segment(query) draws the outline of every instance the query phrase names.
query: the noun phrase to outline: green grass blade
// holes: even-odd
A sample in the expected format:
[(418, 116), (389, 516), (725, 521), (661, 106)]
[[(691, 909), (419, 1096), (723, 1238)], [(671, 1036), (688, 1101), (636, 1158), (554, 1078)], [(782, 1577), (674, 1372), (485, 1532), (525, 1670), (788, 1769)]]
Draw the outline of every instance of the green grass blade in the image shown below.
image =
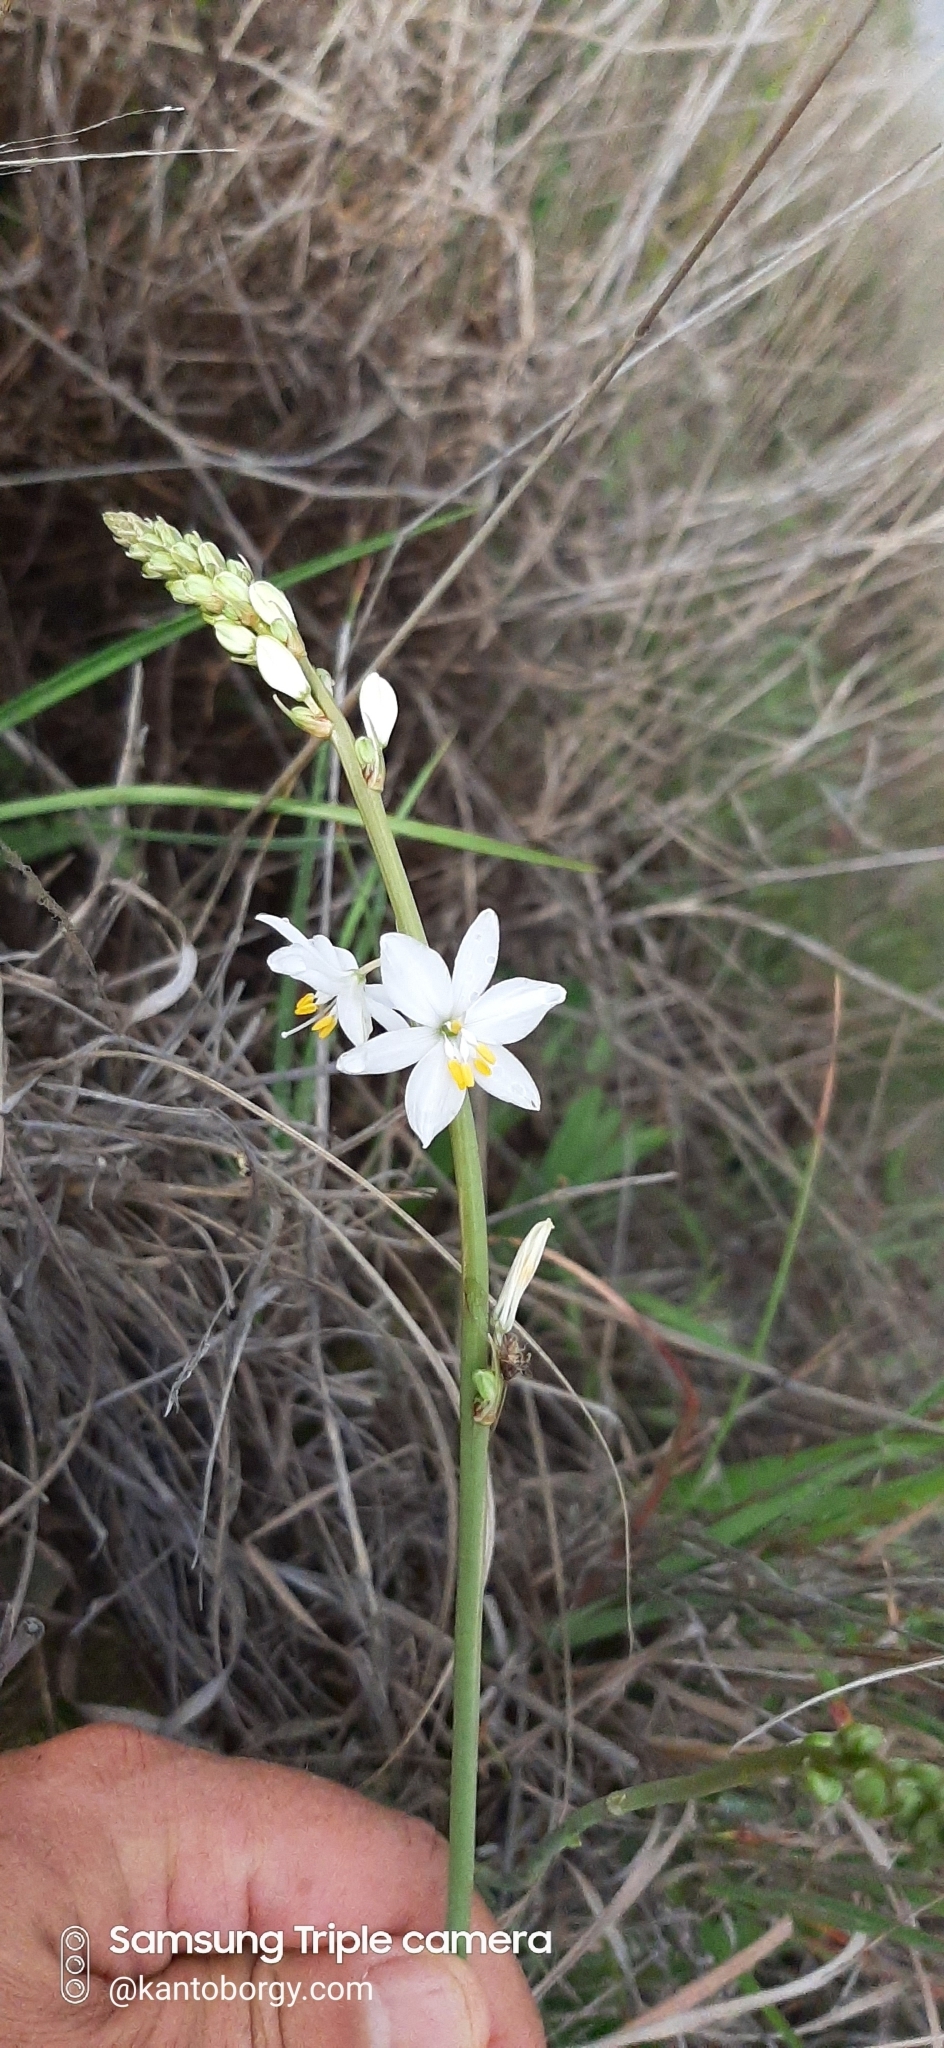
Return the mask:
[[(8, 730), (36, 716), (128, 666), (202, 628), (203, 619), (197, 610), (177, 608), (164, 619), (113, 642), (99, 651), (70, 664), (0, 706), (0, 731)], [(394, 547), (403, 537), (402, 531), (395, 530), (350, 544), (277, 573), (267, 579), (282, 589), (323, 576), (336, 568)], [(415, 538), (473, 516), (470, 507), (441, 514), (413, 530)]]
[[(109, 785), (17, 799), (0, 804), (0, 824), (57, 813), (146, 805), (156, 807), (189, 807), (250, 812), (259, 807), (259, 799), (250, 792), (189, 785), (143, 784), (117, 787)], [(461, 830), (404, 818), (390, 817), (395, 836), (492, 858), (583, 873), (593, 872), (593, 864)], [(308, 819), (321, 819), (360, 829), (360, 819), (354, 807), (276, 797), (265, 804), (265, 809), (272, 813)]]

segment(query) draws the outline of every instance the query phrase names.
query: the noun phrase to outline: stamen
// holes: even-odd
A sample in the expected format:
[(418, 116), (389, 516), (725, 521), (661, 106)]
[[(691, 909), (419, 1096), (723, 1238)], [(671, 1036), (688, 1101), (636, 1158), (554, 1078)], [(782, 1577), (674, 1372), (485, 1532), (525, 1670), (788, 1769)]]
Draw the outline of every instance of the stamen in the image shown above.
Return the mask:
[(335, 1028), (337, 1020), (333, 1011), (329, 1011), (327, 1014), (316, 1020), (312, 1026), (312, 1030), (323, 1041), (327, 1039)]
[(475, 1071), (481, 1076), (485, 1078), (489, 1077), (496, 1063), (497, 1054), (484, 1044), (478, 1044), (475, 1049), (474, 1062)]
[(462, 1090), (466, 1091), (472, 1088), (474, 1084), (474, 1076), (472, 1064), (466, 1061), (452, 1059), (447, 1057), (447, 1063), (449, 1071), (453, 1079)]
[(307, 1016), (312, 1015), (318, 1005), (315, 994), (309, 991), (300, 997), (295, 1006), (294, 1012), (295, 1016)]

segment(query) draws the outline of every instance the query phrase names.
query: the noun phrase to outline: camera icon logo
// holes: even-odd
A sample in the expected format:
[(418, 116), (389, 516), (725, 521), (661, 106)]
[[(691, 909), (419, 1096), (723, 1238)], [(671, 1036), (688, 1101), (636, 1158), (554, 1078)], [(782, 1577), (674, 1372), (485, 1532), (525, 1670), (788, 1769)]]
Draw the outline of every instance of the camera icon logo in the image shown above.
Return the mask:
[(90, 1985), (90, 1939), (86, 1930), (78, 1925), (67, 1928), (62, 1934), (60, 1941), (60, 1984), (61, 1996), (71, 2005), (76, 2005), (88, 1998)]

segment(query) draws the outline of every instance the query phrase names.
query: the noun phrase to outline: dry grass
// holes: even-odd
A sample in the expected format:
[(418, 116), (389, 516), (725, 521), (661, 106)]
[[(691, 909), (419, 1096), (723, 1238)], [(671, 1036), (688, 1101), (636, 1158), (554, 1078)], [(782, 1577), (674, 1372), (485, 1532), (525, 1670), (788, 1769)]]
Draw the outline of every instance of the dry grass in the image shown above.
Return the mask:
[[(634, 1189), (628, 1140), (614, 1196), (568, 1203), (558, 1239), (585, 1269), (711, 1319), (719, 1357), (697, 1337), (699, 1417), (685, 1456), (703, 1456), (759, 1319), (788, 1223), (829, 1055), (832, 970), (846, 981), (839, 1099), (773, 1363), (738, 1432), (737, 1456), (783, 1453), (896, 1414), (933, 1379), (941, 981), (934, 865), (894, 862), (938, 837), (944, 388), (922, 341), (942, 239), (936, 159), (911, 172), (924, 136), (891, 20), (864, 38), (672, 304), (638, 358), (394, 662), (404, 713), (392, 762), (396, 792), (447, 732), (455, 736), (422, 811), (594, 861), (586, 881), (423, 853), (411, 862), (434, 937), (448, 946), (481, 901), (501, 909), (511, 959), (576, 983), (572, 1019), (547, 1066), (541, 1123), (492, 1132), (492, 1208), (516, 1201), (588, 1071), (631, 1130), (664, 1124), (675, 1183)], [(565, 6), (179, 5), (36, 4), (1, 22), (3, 132), (13, 141), (178, 101), (188, 110), (87, 138), (170, 155), (36, 171), (3, 188), (2, 547), (8, 693), (154, 611), (97, 521), (114, 501), (190, 523), (274, 568), (408, 520), (452, 491), (479, 509), (518, 474), (528, 446), (614, 348), (839, 26), (808, 0)], [(50, 1714), (115, 1700), (177, 1733), (338, 1773), (443, 1822), (448, 1754), (448, 1634), (453, 1564), (451, 1211), (435, 1168), (412, 1155), (394, 1105), (336, 1087), (333, 1150), (273, 1141), (272, 990), (250, 941), (255, 908), (285, 909), (293, 857), (249, 849), (217, 896), (226, 847), (128, 842), (116, 817), (114, 841), (37, 859), (42, 881), (72, 913), (95, 977), (17, 877), (5, 883), (7, 1094), (2, 1260), (10, 1383), (0, 1402), (6, 1586), (46, 1614)], [(852, 1565), (848, 1545), (753, 1555), (670, 1517), (647, 1524), (634, 1590), (663, 1604), (634, 1647), (564, 1656), (550, 1626), (563, 1610), (621, 1594), (621, 1507), (605, 1449), (550, 1377), (509, 1402), (496, 1449), (498, 1540), (488, 1627), (481, 1840), (508, 1883), (561, 1811), (632, 1775), (675, 1768), (665, 1742), (722, 1742), (817, 1688), (822, 1665), (856, 1677), (917, 1653), (935, 1590), (920, 1548)], [(608, 1941), (548, 1996), (561, 2041), (626, 2016), (707, 1967), (700, 1870), (802, 1887), (812, 1845), (868, 1897), (877, 1843), (768, 1805), (683, 1838), (610, 1830), (561, 1865), (527, 1911), (567, 1948), (617, 1895)], [(285, 730), (204, 636), (155, 659), (140, 695), (109, 684), (3, 740), (9, 790), (124, 778), (262, 786), (291, 758)], [(637, 1505), (673, 1422), (651, 1352), (583, 1288), (551, 1279), (535, 1298), (543, 1342), (584, 1396)], [(800, 2007), (810, 2021), (844, 1999), (848, 2012), (814, 2039), (855, 2043), (927, 2026), (923, 1986), (886, 1945)], [(413, 544), (366, 587), (350, 661), (366, 667), (457, 544), (449, 535)], [(199, 931), (199, 977), (174, 1009), (134, 1025), (136, 980)], [(299, 608), (315, 655), (331, 663), (352, 583), (339, 574)], [(413, 1210), (440, 1245), (376, 1199), (358, 1173), (392, 1193), (428, 1188)], [(895, 1692), (927, 1719), (938, 1698), (932, 1673)], [(789, 1954), (798, 1975), (833, 1951), (810, 1930)], [(663, 1568), (680, 1540), (693, 1564), (681, 1587)], [(142, 1675), (106, 1674), (130, 1637)], [(335, 920), (356, 884), (336, 861)], [(36, 1700), (37, 1658), (10, 1685)], [(748, 2013), (725, 2038), (768, 2039)]]

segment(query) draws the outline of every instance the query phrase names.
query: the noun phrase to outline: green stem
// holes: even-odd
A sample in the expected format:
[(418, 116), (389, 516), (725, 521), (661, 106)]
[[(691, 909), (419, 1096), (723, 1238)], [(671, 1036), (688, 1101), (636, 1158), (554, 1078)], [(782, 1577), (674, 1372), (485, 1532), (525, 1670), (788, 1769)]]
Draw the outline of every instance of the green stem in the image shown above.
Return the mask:
[(332, 723), (334, 743), (353, 798), (363, 824), (400, 931), (426, 944), (426, 936), (408, 877), (388, 820), (381, 793), (367, 787), (350, 727), (327, 686), (323, 673), (304, 659), (301, 664), (319, 708)]
[[(467, 1095), (450, 1129), (458, 1203), (461, 1249), (459, 1502), (457, 1586), (454, 1635), (453, 1734), (451, 1774), (447, 1924), (451, 1932), (470, 1928), (474, 1879), (481, 1679), (481, 1645), (490, 1428), (474, 1421), (475, 1374), (488, 1366), (488, 1241), (484, 1183), (471, 1104)], [(321, 673), (306, 661), (302, 664), (320, 710), (332, 721), (334, 743), (373, 852), (399, 929), (426, 944), (425, 932), (380, 793), (367, 788), (350, 727), (335, 702)]]
[(522, 1883), (526, 1889), (536, 1882), (562, 1851), (579, 1846), (589, 1828), (639, 1811), (705, 1797), (772, 1777), (793, 1776), (809, 1759), (808, 1747), (803, 1740), (769, 1750), (743, 1753), (691, 1773), (650, 1782), (613, 1792), (576, 1810), (543, 1844), (525, 1871)]
[(462, 1261), (462, 1286), (460, 1336), (460, 1418), (458, 1560), (454, 1640), (453, 1729), (450, 1806), (447, 1928), (460, 1932), (470, 1928), (474, 1875), (480, 1715), (482, 1608), (485, 1585), (485, 1548), (490, 1428), (474, 1420), (474, 1376), (488, 1364), (488, 1245), (484, 1188), (474, 1119), (468, 1094), (450, 1130), (459, 1209)]

